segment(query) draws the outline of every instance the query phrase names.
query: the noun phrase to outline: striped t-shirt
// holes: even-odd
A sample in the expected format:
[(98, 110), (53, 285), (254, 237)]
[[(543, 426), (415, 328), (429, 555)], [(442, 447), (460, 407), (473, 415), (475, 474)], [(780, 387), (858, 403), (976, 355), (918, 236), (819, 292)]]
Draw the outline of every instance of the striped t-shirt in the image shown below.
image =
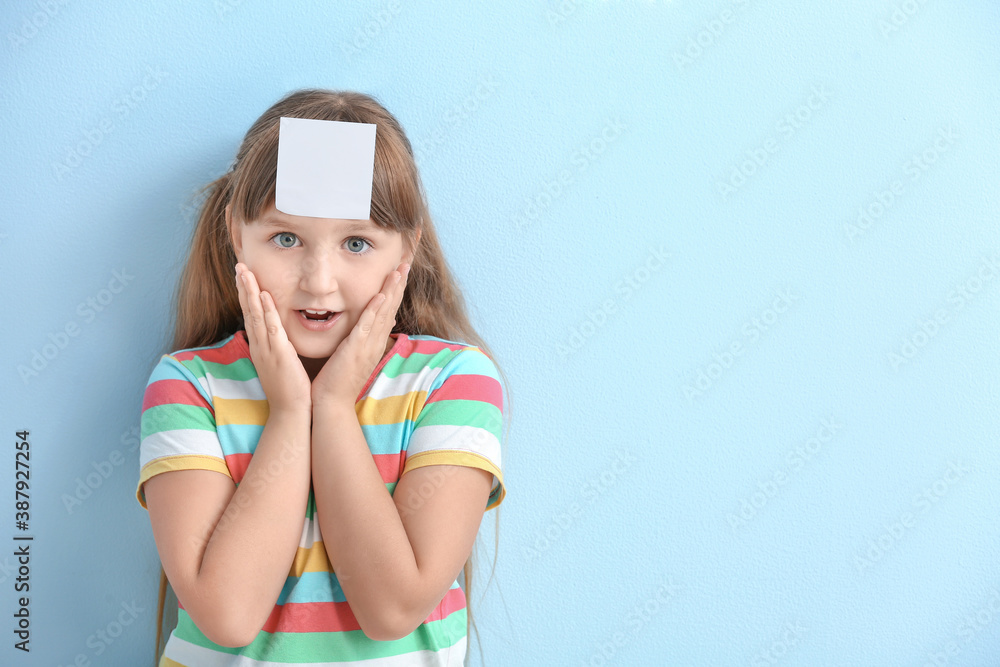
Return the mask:
[[(374, 371), (355, 404), (361, 428), (390, 495), (402, 474), (417, 467), (439, 464), (461, 465), (487, 470), (495, 476), (485, 510), (499, 506), (505, 495), (501, 468), (500, 445), (503, 395), (496, 366), (480, 348), (431, 336), (400, 334)], [(237, 648), (224, 647), (209, 641), (179, 604), (177, 626), (169, 637), (159, 667), (261, 667), (284, 663), (304, 665), (425, 666), (462, 665), (466, 651), (467, 625), (466, 597), (457, 580), (426, 620), (409, 635), (396, 641), (372, 641), (361, 631), (327, 558), (318, 521), (313, 491), (311, 486), (298, 551), (284, 586), (267, 621), (251, 645)], [(268, 404), (251, 359), (244, 330), (213, 345), (183, 350), (162, 356), (150, 377), (144, 395), (141, 420), (140, 472), (136, 498), (145, 509), (144, 482), (159, 473), (189, 469), (214, 470), (241, 483), (268, 417)]]

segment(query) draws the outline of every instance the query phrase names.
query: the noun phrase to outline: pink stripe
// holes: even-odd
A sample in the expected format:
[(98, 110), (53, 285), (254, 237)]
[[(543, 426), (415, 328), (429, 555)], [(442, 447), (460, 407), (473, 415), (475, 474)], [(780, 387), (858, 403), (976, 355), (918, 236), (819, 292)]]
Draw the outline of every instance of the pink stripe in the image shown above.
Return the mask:
[[(360, 627), (347, 601), (338, 602), (288, 603), (281, 605), (276, 605), (262, 628), (266, 632), (272, 633), (341, 632), (359, 630)], [(461, 587), (449, 590), (434, 610), (422, 623), (427, 623), (441, 620), (466, 607), (466, 599)]]
[(466, 607), (466, 598), (464, 592), (461, 588), (448, 589), (449, 590), (441, 601), (430, 615), (422, 623), (426, 623), (444, 619), (453, 613)]
[(239, 483), (242, 481), (253, 455), (251, 453), (225, 454), (225, 459), (226, 463), (234, 482)]
[(283, 605), (276, 605), (261, 630), (271, 633), (342, 632), (360, 630), (360, 626), (347, 602), (337, 602), (287, 603)]
[(373, 458), (385, 484), (398, 481), (401, 469), (400, 465), (400, 456), (397, 454), (372, 454)]
[(156, 381), (148, 385), (144, 393), (142, 409), (144, 411), (151, 407), (169, 404), (182, 404), (206, 408), (214, 414), (212, 407), (191, 383), (185, 380), (164, 379)]
[(476, 400), (493, 404), (502, 412), (502, 391), (500, 383), (492, 377), (477, 374), (449, 376), (439, 388), (433, 391), (426, 401), (425, 405), (436, 401), (447, 400)]
[[(398, 481), (402, 463), (405, 459), (405, 455), (389, 454), (372, 455), (384, 483), (390, 483)], [(225, 461), (235, 482), (240, 483), (245, 475), (253, 455), (248, 453), (225, 454)]]
[(469, 346), (462, 343), (447, 343), (439, 341), (417, 340), (410, 339), (410, 344), (409, 349), (400, 351), (400, 356), (407, 357), (413, 354), (423, 354), (432, 355), (444, 350), (449, 350), (456, 351), (464, 349)]
[(244, 354), (242, 347), (236, 339), (220, 347), (173, 353), (172, 356), (179, 361), (187, 361), (199, 358), (203, 361), (222, 364), (230, 364), (244, 357), (249, 357), (249, 347), (246, 348), (246, 353)]

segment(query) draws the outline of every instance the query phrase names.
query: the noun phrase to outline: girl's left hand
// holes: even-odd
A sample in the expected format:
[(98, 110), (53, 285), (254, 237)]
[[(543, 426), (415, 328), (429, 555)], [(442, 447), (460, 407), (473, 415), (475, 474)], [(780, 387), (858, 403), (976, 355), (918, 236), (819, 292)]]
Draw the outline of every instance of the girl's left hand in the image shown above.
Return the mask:
[(395, 316), (404, 295), (406, 279), (410, 266), (404, 262), (386, 278), (380, 293), (375, 295), (369, 303), (351, 332), (339, 345), (312, 382), (312, 400), (314, 408), (322, 403), (339, 402), (353, 409), (361, 391), (385, 353), (386, 342), (395, 324)]

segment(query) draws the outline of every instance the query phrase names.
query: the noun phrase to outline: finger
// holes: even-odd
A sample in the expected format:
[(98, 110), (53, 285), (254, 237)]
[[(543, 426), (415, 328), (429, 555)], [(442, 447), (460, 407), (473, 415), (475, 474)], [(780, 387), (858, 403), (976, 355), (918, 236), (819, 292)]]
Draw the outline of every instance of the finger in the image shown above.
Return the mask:
[(249, 300), (247, 294), (247, 288), (244, 277), (246, 267), (241, 263), (236, 263), (236, 281), (240, 304), (243, 315), (244, 325), (248, 342), (255, 350), (257, 347), (256, 333), (251, 325), (251, 315), (249, 305)]
[(261, 295), (259, 287), (252, 272), (248, 269), (244, 274), (246, 280), (248, 303), (251, 316), (251, 321), (250, 326), (253, 327), (259, 349), (264, 353), (269, 353), (271, 350), (271, 344), (265, 324), (263, 308), (261, 301)]
[(394, 325), (395, 317), (401, 304), (405, 291), (408, 274), (409, 265), (405, 263), (401, 263), (397, 270), (400, 276), (396, 281), (387, 294), (385, 319), (387, 323), (386, 337), (390, 333)]
[(401, 267), (401, 278), (397, 285), (397, 289), (398, 293), (394, 302), (393, 317), (398, 310), (404, 296), (409, 274), (410, 266), (409, 264), (403, 264)]
[(261, 295), (266, 330), (270, 341), (270, 347), (274, 349), (281, 346), (288, 340), (275, 305), (271, 296), (268, 292), (262, 292)]
[(361, 337), (363, 343), (370, 339), (372, 330), (375, 324), (377, 315), (379, 311), (386, 301), (386, 297), (384, 293), (380, 292), (373, 297), (359, 319), (354, 331)]
[(393, 270), (385, 279), (380, 292), (372, 297), (349, 336), (355, 338), (360, 346), (363, 354), (367, 356), (374, 355), (376, 347), (380, 345), (384, 348), (386, 338), (391, 330), (391, 325), (386, 326), (390, 319), (390, 315), (394, 317), (396, 305), (392, 304), (398, 285), (401, 280), (401, 274)]
[(385, 297), (377, 311), (373, 336), (376, 342), (384, 346), (385, 340), (391, 330), (391, 322), (394, 317), (400, 301), (400, 297), (403, 280), (399, 272), (393, 271), (388, 278), (389, 288), (383, 292)]

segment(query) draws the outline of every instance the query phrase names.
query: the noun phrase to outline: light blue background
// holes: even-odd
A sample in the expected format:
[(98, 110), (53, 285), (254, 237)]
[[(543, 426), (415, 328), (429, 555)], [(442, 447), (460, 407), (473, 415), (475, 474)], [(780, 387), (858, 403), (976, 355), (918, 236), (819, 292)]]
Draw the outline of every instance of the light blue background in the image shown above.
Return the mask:
[[(6, 2), (0, 13), (4, 211), (0, 219), (0, 243), (7, 307), (3, 327), (2, 429), (11, 446), (14, 430), (32, 430), (31, 657), (13, 651), (14, 558), (0, 558), (0, 663), (66, 665), (82, 654), (95, 665), (146, 665), (152, 660), (158, 563), (148, 519), (133, 497), (138, 471), (137, 432), (143, 386), (170, 333), (170, 299), (188, 248), (194, 191), (226, 169), (245, 130), (277, 98), (300, 86), (355, 89), (375, 95), (400, 119), (416, 148), (434, 220), (475, 319), (512, 382), (512, 426), (503, 459), (508, 495), (500, 511), (501, 545), (495, 579), (483, 601), (496, 512), (484, 519), (474, 608), (489, 665), (993, 665), (1000, 660), (998, 297), (1000, 289), (998, 78), (1000, 16), (994, 3), (942, 1), (541, 3), (443, 7), (440, 3), (202, 3)], [(0, 506), (0, 540), (13, 545), (13, 447), (8, 445)], [(65, 497), (116, 452), (123, 460), (81, 504), (66, 507)], [(94, 639), (132, 602), (143, 610), (110, 646)], [(21, 375), (48, 343), (50, 357), (37, 375)], [(131, 276), (121, 293), (105, 292), (116, 271)], [(851, 229), (866, 208), (872, 222)], [(79, 327), (57, 347), (67, 324)]]

